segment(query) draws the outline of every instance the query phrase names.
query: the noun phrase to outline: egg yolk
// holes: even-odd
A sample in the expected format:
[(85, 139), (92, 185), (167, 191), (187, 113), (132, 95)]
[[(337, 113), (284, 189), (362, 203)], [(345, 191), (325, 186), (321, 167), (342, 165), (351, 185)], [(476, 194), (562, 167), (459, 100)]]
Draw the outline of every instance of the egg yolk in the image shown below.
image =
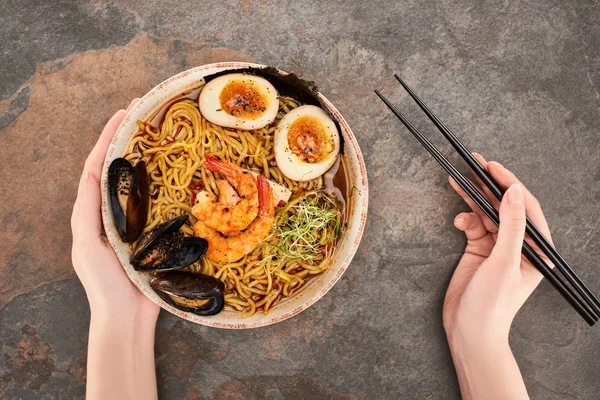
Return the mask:
[(228, 83), (224, 86), (220, 94), (220, 104), (223, 111), (233, 116), (245, 119), (252, 120), (259, 118), (266, 110), (268, 106), (268, 101), (256, 87), (254, 82), (250, 80), (235, 80)]
[(326, 127), (321, 122), (318, 117), (307, 115), (298, 117), (288, 128), (288, 144), (292, 152), (302, 160), (307, 163), (318, 163), (324, 161), (334, 149), (334, 142)]

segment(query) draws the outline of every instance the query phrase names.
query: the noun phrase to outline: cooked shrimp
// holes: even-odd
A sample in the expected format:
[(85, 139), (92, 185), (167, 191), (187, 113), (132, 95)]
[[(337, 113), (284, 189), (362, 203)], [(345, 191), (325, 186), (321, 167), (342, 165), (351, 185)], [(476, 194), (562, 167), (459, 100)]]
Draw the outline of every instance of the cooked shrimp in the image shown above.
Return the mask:
[(215, 180), (215, 183), (219, 192), (219, 202), (226, 205), (233, 206), (237, 205), (240, 201), (240, 197), (232, 186), (227, 181), (222, 179), (217, 179), (219, 180)]
[[(214, 195), (204, 190), (196, 195), (196, 203), (192, 209), (192, 214), (207, 226), (224, 234), (238, 232), (244, 229), (256, 218), (258, 211), (258, 197), (256, 180), (253, 175), (235, 164), (222, 160), (215, 156), (207, 155), (205, 165), (210, 171), (224, 175), (239, 197), (237, 204), (231, 205), (232, 200), (219, 201)], [(227, 193), (220, 193), (219, 197), (231, 195)]]
[(194, 235), (205, 239), (209, 242), (208, 250), (205, 256), (210, 260), (217, 263), (222, 264), (233, 262), (238, 260), (256, 248), (270, 233), (274, 219), (274, 202), (271, 188), (265, 176), (259, 175), (257, 180), (259, 204), (258, 209), (258, 215), (245, 231), (235, 236), (225, 236), (200, 221), (194, 225)]

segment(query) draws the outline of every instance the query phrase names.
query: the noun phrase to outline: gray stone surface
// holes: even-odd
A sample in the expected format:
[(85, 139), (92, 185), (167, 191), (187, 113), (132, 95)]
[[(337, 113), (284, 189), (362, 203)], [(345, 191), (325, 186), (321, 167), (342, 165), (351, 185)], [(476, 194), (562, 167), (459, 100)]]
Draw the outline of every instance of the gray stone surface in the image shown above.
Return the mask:
[[(172, 74), (201, 63), (234, 59), (253, 60), (299, 73), (315, 82), (346, 117), (359, 140), (368, 168), (371, 194), (368, 224), (358, 254), (342, 280), (321, 300), (299, 316), (271, 327), (241, 332), (216, 330), (189, 324), (163, 313), (159, 320), (156, 350), (161, 398), (291, 399), (356, 398), (456, 399), (459, 394), (441, 323), (441, 307), (445, 289), (465, 243), (452, 226), (452, 218), (465, 207), (448, 187), (444, 173), (375, 98), (372, 89), (379, 88), (400, 105), (447, 153), (450, 149), (392, 79), (398, 71), (472, 149), (509, 166), (541, 200), (559, 249), (596, 292), (600, 292), (600, 222), (600, 4), (596, 1), (369, 1), (174, 1), (8, 1), (0, 2), (0, 152), (3, 201), (0, 205), (0, 398), (83, 398), (88, 316), (86, 298), (70, 266), (69, 215), (82, 162), (109, 115)], [(529, 300), (515, 321), (510, 341), (533, 399), (597, 399), (600, 392), (600, 332), (587, 327), (545, 281)]]

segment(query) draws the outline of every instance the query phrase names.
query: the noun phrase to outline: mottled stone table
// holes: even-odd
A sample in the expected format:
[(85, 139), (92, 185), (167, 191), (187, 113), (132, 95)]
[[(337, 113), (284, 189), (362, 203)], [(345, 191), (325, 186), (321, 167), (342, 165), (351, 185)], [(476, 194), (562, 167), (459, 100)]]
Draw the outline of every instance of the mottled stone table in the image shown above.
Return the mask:
[[(592, 1), (335, 1), (160, 1), (104, 0), (88, 1), (7, 0), (0, 2), (0, 233), (0, 397), (4, 399), (57, 399), (84, 397), (88, 312), (85, 295), (71, 267), (69, 218), (83, 161), (109, 116), (166, 78), (185, 69), (213, 61), (248, 60), (274, 65), (314, 80), (343, 113), (358, 138), (367, 163), (371, 190), (369, 219), (359, 252), (344, 277), (325, 298), (298, 316), (274, 326), (248, 331), (224, 331), (192, 325), (163, 312), (159, 320), (156, 348), (160, 395), (169, 399), (355, 399), (457, 399), (459, 394), (441, 322), (441, 307), (445, 289), (465, 242), (452, 225), (453, 217), (465, 207), (449, 188), (444, 173), (372, 95), (377, 86), (403, 107), (446, 151), (450, 150), (391, 78), (399, 71), (472, 148), (507, 165), (518, 174), (542, 202), (560, 249), (595, 290), (600, 293), (600, 221), (600, 3)], [(510, 339), (533, 399), (597, 399), (600, 392), (600, 330), (588, 328), (545, 281), (518, 315)]]

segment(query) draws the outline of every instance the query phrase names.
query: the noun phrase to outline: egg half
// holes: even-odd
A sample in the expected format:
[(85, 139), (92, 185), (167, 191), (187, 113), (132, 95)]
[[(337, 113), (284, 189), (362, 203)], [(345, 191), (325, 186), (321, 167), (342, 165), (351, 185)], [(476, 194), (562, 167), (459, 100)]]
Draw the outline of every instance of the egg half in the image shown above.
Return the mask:
[(290, 179), (297, 181), (307, 181), (323, 175), (333, 165), (340, 150), (340, 139), (336, 125), (324, 110), (316, 106), (310, 105), (305, 105), (296, 108), (285, 115), (279, 122), (275, 132), (274, 141), (274, 150), (277, 164), (282, 173)]
[(244, 130), (251, 130), (263, 128), (273, 122), (277, 115), (279, 107), (278, 93), (273, 85), (263, 77), (238, 73), (232, 73), (215, 78), (208, 82), (201, 91), (198, 102), (201, 114), (209, 121), (220, 126)]

